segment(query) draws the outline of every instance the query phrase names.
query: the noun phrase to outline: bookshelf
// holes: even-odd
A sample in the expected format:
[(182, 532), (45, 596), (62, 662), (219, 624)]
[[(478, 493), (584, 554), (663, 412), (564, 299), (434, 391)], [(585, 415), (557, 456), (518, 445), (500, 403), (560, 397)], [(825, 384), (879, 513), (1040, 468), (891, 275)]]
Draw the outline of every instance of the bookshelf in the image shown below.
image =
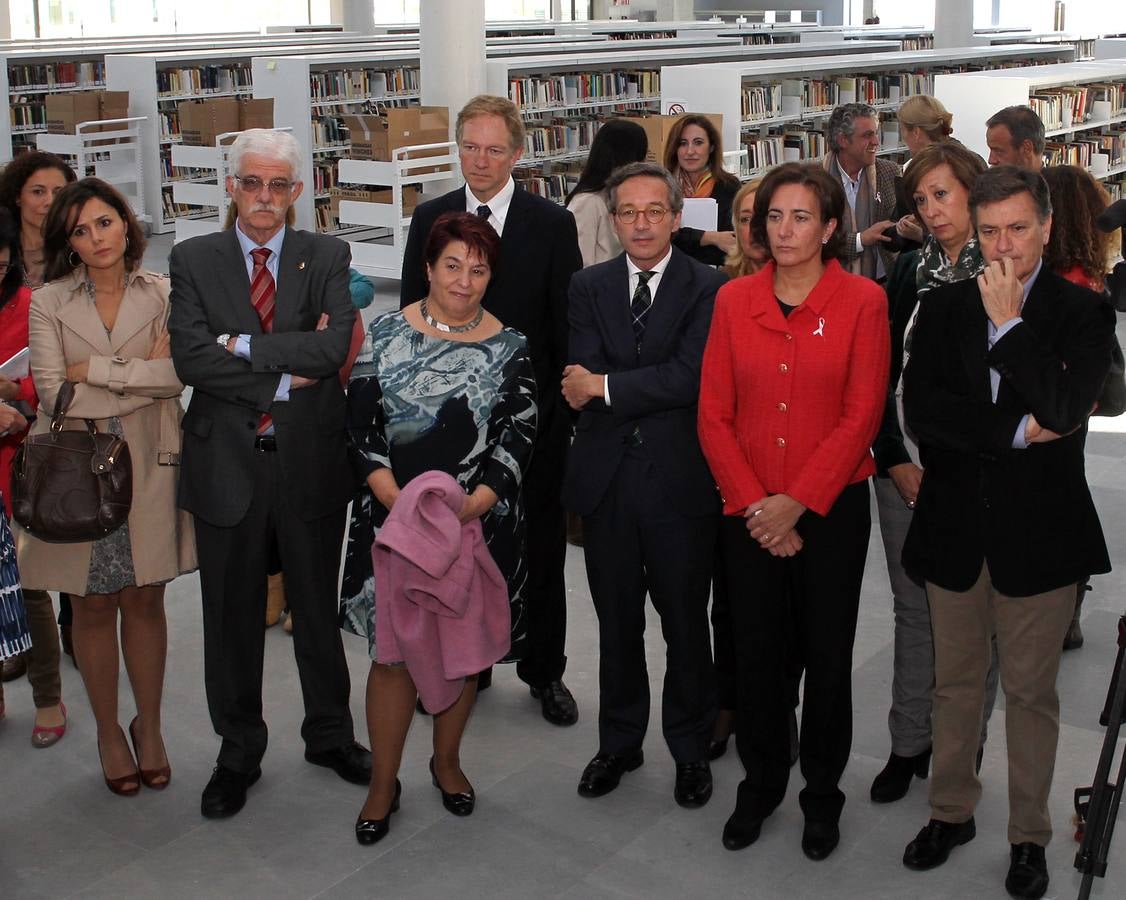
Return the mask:
[(659, 66), (684, 65), (719, 59), (745, 64), (782, 59), (806, 60), (861, 50), (875, 54), (898, 48), (897, 43), (885, 41), (842, 42), (814, 45), (788, 44), (649, 50), (640, 45), (646, 41), (629, 41), (615, 47), (613, 53), (587, 53), (575, 60), (541, 56), (489, 59), (486, 65), (486, 91), (511, 98), (520, 109), (529, 135), (515, 174), (526, 189), (560, 202), (577, 177), (597, 129), (605, 116), (632, 111), (658, 111), (662, 90)]
[[(304, 46), (233, 48), (216, 51), (191, 51), (121, 54), (107, 54), (106, 59), (106, 87), (111, 90), (130, 90), (130, 116), (145, 116), (145, 191), (154, 232), (161, 233), (171, 230), (176, 216), (214, 216), (215, 210), (178, 208), (173, 197), (173, 183), (187, 179), (206, 179), (208, 174), (172, 166), (171, 146), (179, 142), (176, 104), (182, 100), (253, 95), (251, 60), (263, 53), (269, 53), (271, 59), (282, 59), (287, 54), (309, 49), (307, 42)], [(365, 60), (398, 55), (418, 70), (417, 41), (378, 42), (354, 57)], [(208, 73), (211, 80), (201, 81), (198, 73)], [(301, 134), (309, 131), (306, 118)]]
[[(892, 113), (909, 94), (928, 92), (939, 73), (971, 67), (993, 70), (1032, 61), (1050, 63), (1072, 54), (1070, 45), (1018, 45), (834, 56), (810, 61), (787, 59), (749, 64), (729, 63), (663, 67), (661, 71), (662, 110), (675, 103), (695, 112), (722, 114), (724, 147), (737, 148), (744, 134), (754, 143), (785, 135), (786, 128), (826, 120), (836, 104), (852, 99), (869, 102), (883, 113)], [(819, 145), (810, 137), (807, 156), (813, 156)], [(974, 117), (955, 115), (955, 124), (975, 121)], [(817, 134), (816, 128), (803, 134)]]
[[(1126, 62), (1124, 58), (1005, 69), (985, 76), (980, 73), (943, 74), (935, 78), (935, 94), (954, 115), (956, 122), (961, 118), (982, 123), (998, 110), (1009, 105), (1030, 105), (1045, 123), (1049, 164), (1065, 163), (1084, 166), (1098, 179), (1109, 180), (1126, 174)], [(987, 157), (983, 124), (976, 132), (968, 132), (963, 140), (970, 148)]]

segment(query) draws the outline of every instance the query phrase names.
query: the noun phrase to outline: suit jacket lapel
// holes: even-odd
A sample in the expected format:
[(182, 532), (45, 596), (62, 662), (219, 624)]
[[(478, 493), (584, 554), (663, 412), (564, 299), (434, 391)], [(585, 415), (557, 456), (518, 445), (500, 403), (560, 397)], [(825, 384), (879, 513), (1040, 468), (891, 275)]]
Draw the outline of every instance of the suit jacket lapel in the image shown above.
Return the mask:
[(633, 334), (630, 307), (629, 275), (624, 252), (610, 263), (611, 275), (599, 287), (599, 293), (595, 303), (595, 312), (599, 319), (608, 347), (612, 348), (611, 357), (616, 360), (631, 361), (636, 359), (636, 345)]
[(301, 298), (306, 295), (309, 267), (307, 234), (287, 227), (279, 262), (276, 299), (275, 328), (280, 331), (294, 330), (291, 326), (295, 321), (299, 312)]
[(223, 240), (216, 245), (219, 258), (216, 274), (227, 295), (230, 306), (238, 323), (238, 334), (262, 334), (261, 325), (257, 315), (250, 302), (250, 283), (246, 265), (234, 227), (223, 233)]

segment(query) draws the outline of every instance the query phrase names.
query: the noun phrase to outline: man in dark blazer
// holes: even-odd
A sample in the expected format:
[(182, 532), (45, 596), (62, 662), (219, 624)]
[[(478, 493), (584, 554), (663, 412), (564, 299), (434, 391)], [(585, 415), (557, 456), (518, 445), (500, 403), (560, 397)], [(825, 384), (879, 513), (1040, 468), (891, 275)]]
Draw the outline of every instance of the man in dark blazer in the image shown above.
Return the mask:
[(345, 448), (345, 397), (337, 374), (346, 357), (355, 318), (348, 290), (349, 251), (342, 241), (288, 228), (285, 216), (301, 191), (299, 147), (290, 134), (254, 129), (243, 133), (232, 146), (228, 190), (239, 211), (235, 227), (174, 246), (170, 259), (172, 359), (180, 379), (194, 389), (184, 420), (179, 503), (194, 516), (202, 590), (206, 694), (213, 725), (222, 740), (216, 767), (202, 798), (202, 814), (216, 819), (237, 813), (245, 803), (247, 789), (257, 781), (268, 738), (261, 698), (267, 572), (280, 560), (295, 621), (294, 645), (305, 709), (302, 731), (307, 761), (332, 768), (345, 780), (365, 785), (370, 778), (370, 753), (355, 742), (349, 703), (350, 682), (337, 620), (337, 578), (347, 506), (354, 488)]
[(696, 424), (701, 365), (716, 293), (725, 276), (671, 247), (671, 236), (679, 224), (684, 199), (675, 180), (658, 164), (634, 163), (617, 170), (608, 181), (609, 207), (624, 254), (584, 270), (572, 279), (569, 308), (571, 365), (566, 368), (562, 392), (573, 409), (581, 410), (564, 480), (564, 505), (583, 516), (585, 564), (600, 631), (599, 750), (583, 772), (578, 789), (582, 796), (599, 797), (616, 788), (623, 773), (640, 767), (650, 705), (644, 642), (646, 592), (660, 616), (667, 652), (662, 704), (662, 732), (676, 764), (675, 800), (683, 806), (703, 806), (711, 796), (712, 782), (706, 750), (716, 709), (707, 610), (720, 507), (715, 485), (698, 442)]
[(1044, 849), (1052, 834), (1048, 806), (1058, 736), (1059, 710), (1055, 683), (1064, 639), (1074, 608), (1075, 584), (1090, 574), (1109, 572), (1107, 549), (1084, 474), (1084, 430), (1109, 368), (1114, 330), (1113, 311), (1093, 293), (1070, 283), (1044, 267), (1041, 256), (1052, 226), (1048, 187), (1039, 174), (1004, 165), (979, 175), (969, 199), (987, 268), (980, 277), (928, 292), (911, 335), (904, 379), (905, 419), (920, 445), (924, 474), (903, 552), (904, 567), (926, 582), (934, 638), (933, 775), (930, 785), (931, 820), (904, 852), (906, 866), (925, 870), (944, 863), (952, 848), (975, 837), (974, 810), (982, 789), (975, 773), (984, 687), (994, 631), (1006, 706), (1010, 810), (1008, 832), (1011, 851), (1006, 887), (1014, 897), (1041, 897), (1049, 884)]
[(527, 337), (538, 390), (539, 421), (533, 460), (522, 487), (527, 515), (528, 592), (526, 649), (516, 671), (540, 702), (544, 718), (557, 725), (571, 725), (577, 721), (577, 703), (562, 681), (566, 663), (565, 519), (560, 500), (560, 486), (570, 434), (570, 417), (558, 393), (567, 347), (567, 289), (572, 274), (582, 266), (574, 218), (566, 209), (517, 187), (510, 173), (524, 149), (524, 127), (516, 106), (505, 98), (482, 95), (471, 100), (457, 115), (456, 136), (465, 185), (419, 206), (413, 214), (404, 256), (400, 300), (403, 307), (427, 295), (423, 252), (433, 223), (443, 212), (466, 211), (485, 216), (502, 239), (500, 263), (490, 282), (483, 303), (485, 309)]

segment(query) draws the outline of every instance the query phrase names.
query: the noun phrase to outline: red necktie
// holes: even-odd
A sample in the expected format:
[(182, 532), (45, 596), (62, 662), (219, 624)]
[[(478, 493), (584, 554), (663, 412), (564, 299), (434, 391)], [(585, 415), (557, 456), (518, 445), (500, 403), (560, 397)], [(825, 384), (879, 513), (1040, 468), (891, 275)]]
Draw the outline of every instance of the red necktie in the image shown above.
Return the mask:
[[(271, 332), (274, 318), (276, 287), (274, 279), (266, 263), (272, 251), (267, 248), (257, 248), (251, 251), (254, 262), (251, 278), (251, 302), (259, 318), (263, 332), (267, 334)], [(272, 416), (268, 413), (263, 413), (257, 428), (257, 434), (262, 435), (272, 426)]]

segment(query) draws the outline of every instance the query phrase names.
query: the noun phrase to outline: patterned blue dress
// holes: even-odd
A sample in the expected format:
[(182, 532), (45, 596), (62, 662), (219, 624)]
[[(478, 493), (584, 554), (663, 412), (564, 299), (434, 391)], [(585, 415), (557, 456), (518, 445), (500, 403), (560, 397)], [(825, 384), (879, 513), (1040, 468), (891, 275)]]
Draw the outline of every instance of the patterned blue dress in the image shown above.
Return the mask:
[[(349, 432), (354, 467), (363, 478), (379, 467), (389, 467), (401, 487), (423, 472), (437, 470), (451, 475), (468, 493), (483, 482), (496, 492), (500, 500), (481, 520), (485, 541), (508, 585), (512, 624), (512, 648), (505, 661), (518, 659), (526, 631), (525, 598), (526, 580), (525, 523), (520, 484), (531, 458), (537, 418), (534, 377), (525, 336), (509, 327), (480, 342), (464, 342), (432, 337), (413, 328), (399, 311), (377, 318), (370, 327), (374, 362), (355, 366), (348, 390)], [(365, 485), (354, 502), (347, 543), (340, 611), (342, 628), (368, 638), (370, 655), (375, 659), (375, 602), (371, 547), (387, 512)]]

